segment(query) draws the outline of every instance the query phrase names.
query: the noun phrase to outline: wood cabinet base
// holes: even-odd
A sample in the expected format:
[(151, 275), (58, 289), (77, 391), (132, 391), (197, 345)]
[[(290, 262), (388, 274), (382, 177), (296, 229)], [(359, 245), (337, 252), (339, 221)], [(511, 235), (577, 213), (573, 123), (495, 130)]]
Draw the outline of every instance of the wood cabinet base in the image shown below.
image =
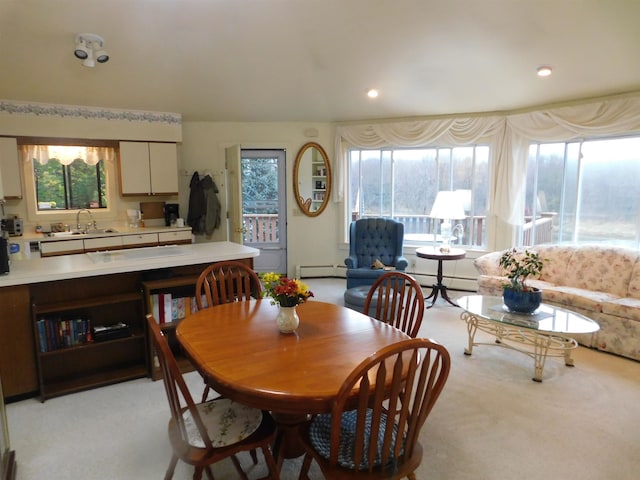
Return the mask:
[[(160, 371), (153, 366), (153, 351), (149, 346), (145, 319), (148, 297), (143, 290), (143, 283), (149, 283), (152, 288), (175, 288), (181, 285), (194, 287), (197, 276), (210, 264), (198, 264), (161, 269), (61, 280), (0, 288), (0, 304), (2, 311), (0, 318), (0, 375), (3, 379), (4, 397), (12, 401), (39, 394), (42, 400), (56, 396), (147, 376), (160, 379)], [(111, 325), (122, 321), (131, 327), (132, 335), (128, 337), (58, 349), (40, 348), (37, 323), (40, 319), (69, 317), (86, 316), (91, 318), (94, 325)], [(189, 361), (184, 356), (180, 363), (184, 372), (194, 370)], [(165, 327), (169, 337), (175, 330), (176, 323)], [(253, 266), (252, 257), (238, 260)]]

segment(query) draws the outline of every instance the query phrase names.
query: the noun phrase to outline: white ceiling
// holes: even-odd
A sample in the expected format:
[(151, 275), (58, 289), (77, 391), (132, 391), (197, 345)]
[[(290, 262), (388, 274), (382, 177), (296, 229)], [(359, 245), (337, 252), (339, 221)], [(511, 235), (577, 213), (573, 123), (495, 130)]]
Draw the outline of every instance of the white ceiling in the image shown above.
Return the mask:
[[(181, 113), (186, 121), (341, 121), (510, 110), (604, 95), (640, 91), (640, 0), (0, 0), (0, 99)], [(89, 69), (73, 56), (75, 35), (86, 32), (102, 35), (112, 60)], [(543, 80), (534, 74), (539, 65), (553, 65), (555, 74)], [(380, 97), (373, 102), (364, 95), (369, 86), (380, 88)]]

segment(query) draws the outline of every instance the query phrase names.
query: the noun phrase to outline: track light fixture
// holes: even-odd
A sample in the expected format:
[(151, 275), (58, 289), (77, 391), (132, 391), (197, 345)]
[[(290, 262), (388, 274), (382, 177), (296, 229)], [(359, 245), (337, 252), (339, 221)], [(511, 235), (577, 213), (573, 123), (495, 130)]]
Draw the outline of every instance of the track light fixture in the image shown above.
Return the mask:
[(106, 63), (110, 58), (108, 53), (104, 49), (104, 39), (99, 35), (88, 33), (77, 34), (75, 42), (74, 56), (82, 61), (82, 64), (87, 67), (94, 67), (96, 61), (99, 63)]

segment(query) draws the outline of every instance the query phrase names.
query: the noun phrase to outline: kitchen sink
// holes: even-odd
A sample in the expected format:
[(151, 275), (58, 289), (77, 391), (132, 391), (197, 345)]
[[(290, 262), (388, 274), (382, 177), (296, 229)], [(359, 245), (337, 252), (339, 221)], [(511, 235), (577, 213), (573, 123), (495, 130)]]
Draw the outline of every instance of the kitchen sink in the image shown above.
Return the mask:
[(63, 232), (50, 232), (47, 236), (56, 237), (65, 237), (83, 235), (88, 235), (108, 233), (118, 233), (118, 231), (112, 228), (107, 228), (103, 229), (78, 230), (65, 231)]

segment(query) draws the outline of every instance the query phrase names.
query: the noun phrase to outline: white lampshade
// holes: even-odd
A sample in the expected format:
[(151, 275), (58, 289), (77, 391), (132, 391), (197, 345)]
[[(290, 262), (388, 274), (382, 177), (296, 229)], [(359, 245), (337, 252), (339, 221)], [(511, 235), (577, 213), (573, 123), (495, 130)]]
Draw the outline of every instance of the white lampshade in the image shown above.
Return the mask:
[(467, 189), (457, 189), (459, 190), (455, 190), (456, 196), (457, 194), (460, 198), (465, 212), (470, 212), (471, 208), (472, 191)]
[(464, 219), (466, 216), (464, 208), (463, 199), (457, 192), (451, 191), (439, 191), (437, 195), (430, 214), (431, 218), (446, 219)]

